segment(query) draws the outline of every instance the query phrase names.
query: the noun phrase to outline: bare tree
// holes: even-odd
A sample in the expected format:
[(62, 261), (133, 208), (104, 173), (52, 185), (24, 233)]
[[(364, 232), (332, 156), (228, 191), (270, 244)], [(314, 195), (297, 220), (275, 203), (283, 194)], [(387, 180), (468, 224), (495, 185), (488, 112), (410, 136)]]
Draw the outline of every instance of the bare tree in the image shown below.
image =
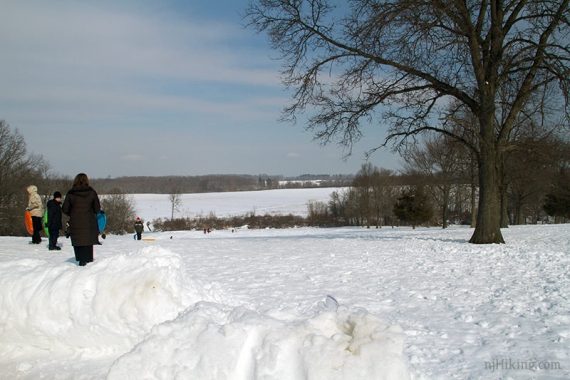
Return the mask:
[(394, 184), (394, 174), (392, 171), (385, 169), (381, 169), (375, 168), (372, 174), (372, 205), (376, 222), (376, 229), (387, 223), (388, 221), (393, 224), (392, 212), (395, 201), (397, 197), (397, 190)]
[(169, 195), (169, 199), (171, 206), (171, 220), (175, 219), (174, 218), (174, 213), (175, 211), (179, 211), (180, 206), (182, 205), (182, 201), (181, 194), (177, 189), (173, 189), (171, 193)]
[(551, 184), (557, 176), (564, 158), (565, 143), (556, 136), (545, 136), (540, 133), (536, 133), (521, 140), (517, 145), (517, 149), (509, 152), (505, 165), (506, 171), (505, 176), (508, 187), (508, 195), (510, 202), (510, 213), (513, 224), (524, 224), (528, 215), (537, 217), (536, 213), (541, 211), (545, 195), (549, 190)]
[(101, 197), (101, 205), (107, 216), (108, 223), (105, 230), (109, 233), (122, 235), (133, 230), (133, 226), (135, 217), (135, 208), (133, 198), (123, 193), (121, 189), (112, 189), (111, 193)]
[[(479, 179), (479, 205), (476, 228), (470, 241), (474, 243), (504, 243), (500, 228), (500, 191), (501, 163), (514, 129), (526, 116), (523, 111), (533, 95), (557, 91), (563, 101), (559, 108), (569, 118), (570, 75), (569, 0), (506, 1), (490, 0), (400, 0), (388, 1), (354, 0), (335, 9), (328, 0), (258, 0), (252, 2), (246, 12), (250, 24), (261, 32), (267, 32), (274, 48), (281, 52), (284, 63), (284, 83), (293, 89), (293, 101), (284, 111), (284, 119), (293, 119), (310, 108), (308, 126), (322, 142), (337, 141), (348, 147), (362, 136), (362, 122), (374, 120), (382, 105), (382, 116), (391, 126), (383, 144), (404, 142), (408, 137), (430, 130), (445, 134), (465, 144), (477, 158)], [(467, 110), (473, 114), (477, 123), (475, 140), (466, 139), (461, 131), (455, 131), (433, 121), (461, 109)], [(449, 110), (448, 104), (457, 101), (457, 108)]]
[(430, 185), (429, 188), (433, 191), (434, 199), (440, 204), (442, 223), (442, 228), (447, 228), (448, 220), (448, 213), (450, 202), (452, 187), (459, 185), (461, 173), (466, 161), (463, 146), (457, 141), (446, 135), (431, 135), (424, 141), (422, 145), (415, 145), (411, 147), (405, 152), (403, 156), (410, 171), (418, 171), (429, 178)]
[(42, 172), (43, 174), (48, 166), (45, 160), (40, 155), (28, 155), (25, 141), (22, 135), (16, 130), (12, 131), (11, 127), (4, 120), (0, 120), (0, 235), (16, 235), (23, 231), (22, 214), (27, 196), (25, 192), (26, 185), (34, 184), (39, 185), (43, 180)]
[(364, 225), (365, 222), (367, 228), (370, 228), (372, 217), (373, 206), (372, 201), (372, 182), (373, 174), (375, 169), (371, 163), (364, 163), (361, 167), (354, 180), (352, 185), (356, 193), (357, 201), (357, 208), (360, 219)]

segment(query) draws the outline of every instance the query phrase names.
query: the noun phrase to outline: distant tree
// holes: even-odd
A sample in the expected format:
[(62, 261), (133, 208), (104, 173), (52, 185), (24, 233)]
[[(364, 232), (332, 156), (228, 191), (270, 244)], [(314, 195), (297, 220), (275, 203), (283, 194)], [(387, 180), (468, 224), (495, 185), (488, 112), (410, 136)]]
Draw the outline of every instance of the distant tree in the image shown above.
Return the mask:
[(330, 196), (330, 199), (328, 203), (328, 208), (330, 211), (332, 218), (337, 221), (341, 225), (347, 224), (347, 218), (346, 213), (348, 196), (347, 191), (333, 191)]
[(393, 215), (393, 205), (395, 201), (397, 189), (396, 189), (393, 172), (389, 170), (375, 168), (372, 174), (371, 184), (372, 188), (372, 200), (371, 204), (373, 211), (376, 227), (376, 229), (389, 222), (392, 223)]
[(331, 217), (331, 214), (327, 204), (325, 202), (315, 201), (309, 201), (307, 205), (308, 211), (307, 219), (307, 223), (312, 226), (320, 226), (324, 227), (334, 225), (334, 221)]
[(570, 219), (570, 173), (567, 169), (563, 169), (560, 173), (555, 184), (552, 187), (551, 191), (546, 194), (543, 209), (549, 215), (558, 218)]
[(548, 135), (544, 137), (539, 135), (521, 137), (514, 149), (508, 152), (508, 158), (505, 162), (505, 182), (507, 186), (507, 194), (509, 201), (508, 213), (512, 224), (522, 224), (526, 222), (528, 216), (532, 216), (536, 219), (544, 201), (545, 195), (549, 192), (551, 184), (556, 181), (562, 159), (564, 144), (554, 136)]
[(372, 221), (373, 204), (372, 203), (372, 193), (373, 189), (372, 185), (373, 175), (375, 169), (371, 163), (364, 163), (352, 182), (357, 201), (356, 209), (359, 215), (359, 218), (369, 229)]
[(431, 134), (423, 141), (409, 148), (403, 155), (408, 171), (416, 171), (424, 175), (432, 186), (428, 187), (433, 190), (434, 199), (438, 201), (441, 212), (442, 228), (447, 228), (451, 194), (452, 188), (458, 184), (467, 155), (463, 145), (456, 140), (448, 136), (437, 134)]
[(404, 222), (411, 224), (414, 229), (417, 226), (430, 220), (433, 215), (433, 211), (429, 199), (424, 190), (420, 185), (409, 190), (405, 190), (399, 198), (394, 206), (394, 215)]
[[(462, 175), (466, 177), (469, 185), (470, 193), (470, 204), (468, 208), (470, 216), (470, 227), (475, 228), (477, 222), (479, 186), (480, 185), (478, 167), (478, 158), (477, 151), (472, 149), (468, 149), (468, 146), (464, 146), (464, 151), (465, 157), (461, 157), (463, 166), (461, 169)], [(477, 145), (477, 136), (478, 132), (477, 127), (478, 123), (477, 118), (471, 111), (460, 108), (460, 111), (452, 113), (445, 121), (449, 126), (450, 129), (461, 132), (463, 139), (473, 145)], [(456, 107), (455, 101), (451, 108)]]
[[(55, 191), (59, 191), (65, 195), (65, 192), (72, 187), (73, 179), (68, 176), (63, 175), (50, 172), (48, 172), (44, 181), (43, 182), (42, 190), (46, 197), (51, 197)], [(99, 188), (95, 190), (99, 192)]]
[(135, 210), (133, 200), (119, 189), (113, 189), (111, 194), (102, 196), (101, 205), (107, 216), (107, 223), (106, 232), (113, 234), (123, 235), (124, 234), (132, 231), (135, 218)]
[(363, 224), (362, 215), (360, 205), (361, 204), (360, 197), (357, 191), (352, 187), (347, 190), (344, 196), (345, 205), (344, 210), (344, 216), (347, 225), (351, 225), (362, 226)]
[[(570, 83), (569, 0), (464, 1), (408, 0), (375, 1), (357, 0), (342, 3), (324, 0), (253, 0), (246, 12), (250, 24), (260, 32), (266, 32), (284, 62), (283, 83), (292, 89), (293, 102), (284, 109), (284, 119), (294, 120), (305, 112), (309, 115), (308, 126), (323, 143), (334, 141), (349, 147), (363, 135), (363, 126), (380, 116), (388, 122), (390, 129), (383, 143), (373, 144), (383, 146), (391, 142), (398, 144), (426, 131), (433, 131), (450, 136), (463, 143), (472, 151), (478, 164), (479, 202), (476, 227), (469, 242), (478, 244), (505, 243), (501, 231), (501, 166), (515, 129), (527, 116), (524, 111), (528, 103), (548, 93), (556, 93), (559, 104), (549, 103), (568, 118), (570, 106)], [(446, 125), (434, 125), (434, 120), (444, 120), (461, 109), (470, 111), (476, 123), (468, 131), (475, 131), (474, 140), (466, 139), (464, 131), (451, 129)], [(455, 100), (458, 107), (447, 108)]]
[(173, 220), (175, 211), (179, 211), (179, 209), (182, 204), (182, 199), (180, 191), (176, 189), (173, 189), (171, 193), (169, 195), (169, 199), (171, 206), (171, 220)]

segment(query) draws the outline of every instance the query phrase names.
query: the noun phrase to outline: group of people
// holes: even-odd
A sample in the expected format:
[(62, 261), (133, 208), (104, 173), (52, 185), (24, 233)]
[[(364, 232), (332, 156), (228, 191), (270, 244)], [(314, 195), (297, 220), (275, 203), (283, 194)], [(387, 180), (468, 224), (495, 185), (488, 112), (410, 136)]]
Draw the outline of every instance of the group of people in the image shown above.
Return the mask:
[[(93, 246), (100, 244), (98, 237), (100, 233), (97, 220), (97, 215), (101, 210), (101, 204), (97, 193), (89, 184), (89, 179), (85, 173), (80, 173), (75, 177), (72, 187), (67, 193), (62, 204), (62, 194), (58, 191), (54, 192), (53, 199), (47, 202), (47, 225), (49, 240), (48, 250), (62, 250), (57, 244), (59, 233), (63, 226), (62, 221), (62, 213), (70, 217), (66, 227), (66, 236), (71, 238), (76, 260), (80, 266), (84, 266), (88, 263), (93, 261)], [(31, 213), (33, 229), (32, 244), (40, 244), (42, 240), (40, 233), (43, 228), (42, 221), (44, 212), (42, 200), (35, 185), (27, 187), (29, 197), (27, 210)], [(144, 227), (143, 221), (137, 216), (134, 226), (137, 240), (141, 240)]]
[[(84, 266), (88, 263), (93, 261), (93, 245), (100, 244), (98, 239), (99, 233), (97, 215), (101, 210), (101, 204), (97, 193), (89, 184), (89, 179), (85, 173), (80, 173), (75, 177), (72, 187), (67, 193), (63, 202), (59, 191), (54, 192), (53, 197), (47, 204), (48, 221), (47, 226), (49, 234), (49, 250), (60, 250), (56, 243), (62, 228), (62, 213), (69, 216), (69, 225), (66, 233), (70, 236), (76, 259), (80, 266)], [(37, 187), (32, 185), (27, 188), (29, 198), (27, 210), (31, 213), (33, 229), (32, 243), (37, 244), (41, 243), (42, 218), (44, 213), (42, 201), (37, 191)]]

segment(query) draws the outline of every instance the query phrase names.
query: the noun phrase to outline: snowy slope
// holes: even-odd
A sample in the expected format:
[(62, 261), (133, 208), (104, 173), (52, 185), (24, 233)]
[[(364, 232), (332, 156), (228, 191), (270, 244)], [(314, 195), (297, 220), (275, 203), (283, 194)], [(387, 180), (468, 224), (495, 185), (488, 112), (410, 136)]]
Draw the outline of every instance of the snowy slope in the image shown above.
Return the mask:
[(64, 245), (60, 253), (27, 244), (28, 238), (0, 237), (0, 379), (399, 379), (532, 378), (563, 379), (570, 378), (570, 225), (512, 227), (504, 231), (506, 245), (477, 246), (466, 243), (472, 231), (468, 228), (436, 229), (361, 229), (357, 228), (217, 231), (207, 235), (200, 232), (144, 233), (148, 241), (134, 241), (131, 236), (109, 236), (96, 251), (95, 262), (85, 267), (76, 266), (69, 240), (59, 239)]
[[(182, 203), (179, 211), (175, 211), (175, 217), (186, 217), (207, 216), (212, 213), (219, 217), (238, 216), (253, 212), (259, 215), (268, 214), (290, 214), (302, 216), (307, 216), (307, 205), (309, 201), (329, 202), (331, 192), (343, 190), (340, 188), (309, 188), (307, 189), (281, 189), (257, 191), (206, 193), (181, 194)], [(131, 196), (135, 205), (137, 215), (146, 220), (151, 221), (158, 218), (171, 218), (171, 205), (168, 194), (136, 194)]]

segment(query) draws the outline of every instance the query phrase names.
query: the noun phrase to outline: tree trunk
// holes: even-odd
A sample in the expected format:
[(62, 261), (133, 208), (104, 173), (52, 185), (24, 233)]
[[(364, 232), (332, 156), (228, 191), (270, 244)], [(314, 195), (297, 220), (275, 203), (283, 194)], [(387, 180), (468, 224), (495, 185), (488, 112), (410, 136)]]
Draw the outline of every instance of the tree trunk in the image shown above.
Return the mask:
[(499, 170), (500, 160), (499, 155), (495, 146), (492, 142), (486, 143), (482, 141), (479, 163), (479, 205), (475, 230), (470, 240), (470, 243), (479, 244), (505, 243), (500, 229), (501, 217), (501, 205), (499, 181), (500, 181)]
[(525, 224), (523, 221), (523, 217), (522, 210), (523, 206), (521, 201), (518, 198), (515, 207), (515, 224), (520, 225)]
[(382, 220), (381, 211), (378, 207), (376, 210), (376, 229), (381, 228), (382, 224)]
[(508, 228), (509, 222), (508, 204), (508, 200), (507, 193), (504, 187), (500, 187), (501, 211), (500, 227), (503, 228)]
[(447, 221), (448, 217), (448, 208), (450, 192), (450, 186), (448, 185), (444, 185), (443, 188), (443, 194), (443, 199), (442, 204), (443, 202), (442, 209), (442, 228), (444, 229), (448, 227)]
[(508, 228), (509, 223), (508, 210), (508, 205), (507, 182), (505, 170), (504, 165), (504, 158), (502, 155), (499, 159), (498, 168), (499, 166), (499, 181), (500, 203), (501, 210), (500, 219), (500, 228)]
[(475, 159), (473, 153), (471, 156), (470, 170), (471, 174), (471, 220), (470, 227), (475, 229), (477, 217), (477, 197), (476, 190), (477, 192), (476, 186), (475, 163)]

